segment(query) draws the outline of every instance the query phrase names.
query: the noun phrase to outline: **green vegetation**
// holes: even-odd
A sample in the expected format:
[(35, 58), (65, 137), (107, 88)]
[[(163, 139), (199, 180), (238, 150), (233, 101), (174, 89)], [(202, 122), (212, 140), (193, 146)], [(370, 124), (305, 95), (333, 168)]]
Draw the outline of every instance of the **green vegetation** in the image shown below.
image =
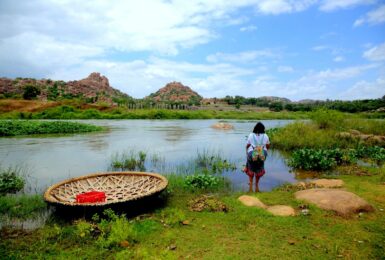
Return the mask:
[[(336, 120), (333, 118), (339, 118), (340, 113), (334, 111), (333, 113), (325, 112), (326, 115), (315, 121), (307, 122), (296, 122), (274, 131), (271, 136), (274, 148), (290, 151), (302, 148), (325, 149), (342, 148), (356, 148), (359, 146), (384, 146), (384, 141), (380, 136), (385, 136), (385, 123), (381, 120), (374, 120), (358, 118), (350, 118), (343, 120)], [(330, 120), (327, 119), (327, 115), (330, 115)]]
[(215, 189), (219, 187), (220, 185), (221, 178), (214, 176), (206, 174), (198, 174), (196, 175), (190, 175), (185, 177), (185, 182), (184, 184), (187, 189), (193, 189), (191, 190), (202, 189), (207, 190), (211, 189)]
[(4, 217), (22, 219), (29, 219), (34, 217), (40, 212), (46, 209), (47, 206), (43, 199), (41, 195), (27, 195), (24, 194), (20, 195), (12, 195), (0, 196), (0, 220)]
[(312, 122), (297, 122), (288, 125), (280, 129), (275, 129), (270, 132), (270, 136), (274, 147), (292, 152), (292, 157), (289, 161), (289, 165), (295, 168), (307, 170), (328, 170), (338, 165), (354, 163), (359, 159), (369, 160), (378, 164), (384, 163), (385, 159), (385, 127), (385, 123), (380, 120), (372, 120), (357, 118), (348, 118), (347, 120), (341, 112), (320, 109), (311, 114)]
[(206, 110), (179, 110), (157, 109), (129, 109), (122, 107), (113, 108), (103, 111), (94, 108), (80, 109), (70, 105), (62, 105), (54, 107), (47, 108), (40, 112), (20, 112), (14, 111), (1, 113), (0, 118), (7, 119), (80, 119), (235, 119), (246, 120), (279, 119), (307, 119), (309, 114), (301, 112), (260, 112), (256, 113), (255, 111), (228, 111)]
[(35, 121), (13, 120), (0, 120), (0, 136), (9, 136), (26, 135), (39, 134), (76, 133), (84, 132), (99, 131), (103, 129), (102, 127), (86, 124), (75, 122), (51, 121)]
[(20, 174), (20, 169), (18, 168), (14, 168), (10, 167), (6, 169), (4, 169), (0, 168), (0, 196), (4, 195), (8, 193), (15, 193), (23, 189), (25, 184), (25, 180), (24, 179)]
[[(265, 259), (381, 259), (384, 251), (385, 231), (384, 213), (379, 209), (385, 209), (385, 190), (380, 182), (385, 168), (374, 168), (360, 167), (357, 172), (369, 172), (371, 176), (339, 175), (344, 181), (347, 189), (362, 197), (374, 206), (376, 211), (372, 213), (358, 214), (351, 219), (346, 219), (311, 205), (306, 205), (309, 210), (308, 214), (301, 214), (302, 202), (294, 199), (294, 189), (277, 189), (271, 192), (261, 193), (256, 195), (260, 200), (269, 205), (281, 204), (290, 205), (297, 210), (298, 215), (294, 217), (276, 217), (262, 209), (243, 206), (237, 199), (240, 194), (220, 193), (218, 197), (228, 208), (228, 212), (190, 211), (191, 202), (201, 195), (194, 192), (176, 191), (170, 194), (166, 206), (133, 218), (128, 218), (108, 210), (102, 214), (96, 215), (90, 220), (81, 219), (70, 223), (51, 222), (40, 229), (30, 232), (3, 230), (0, 234), (0, 258), (5, 259), (59, 259), (63, 258), (110, 259), (178, 259), (183, 258), (202, 259), (246, 259), (250, 258)], [(338, 174), (345, 174), (344, 169)]]
[(35, 99), (41, 92), (37, 86), (28, 84), (24, 88), (23, 98), (27, 100)]
[(134, 151), (130, 151), (128, 154), (127, 152), (119, 153), (115, 154), (112, 159), (111, 165), (110, 165), (113, 170), (123, 170), (121, 171), (128, 170), (132, 171), (136, 170), (141, 171), (146, 171), (145, 164), (146, 159), (147, 155), (144, 151), (139, 151), (136, 155)]

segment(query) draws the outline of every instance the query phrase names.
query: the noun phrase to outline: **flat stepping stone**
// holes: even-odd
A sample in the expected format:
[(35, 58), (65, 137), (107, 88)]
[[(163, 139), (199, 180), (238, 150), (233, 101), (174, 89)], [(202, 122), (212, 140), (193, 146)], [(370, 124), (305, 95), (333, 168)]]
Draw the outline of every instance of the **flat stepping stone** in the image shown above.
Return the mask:
[(316, 187), (323, 188), (339, 188), (343, 186), (344, 184), (344, 182), (342, 180), (338, 179), (320, 179), (316, 180), (313, 180), (308, 183), (315, 185)]
[(266, 209), (267, 207), (266, 205), (257, 198), (252, 196), (244, 195), (243, 195), (238, 198), (238, 199), (240, 202), (246, 206), (252, 207), (256, 207)]
[(284, 205), (276, 205), (272, 206), (268, 206), (266, 210), (276, 216), (295, 216), (295, 211), (292, 207)]
[(355, 213), (362, 212), (362, 211), (369, 212), (374, 211), (374, 208), (363, 199), (353, 193), (347, 191), (332, 189), (322, 188), (324, 189), (312, 189), (299, 191), (294, 194), (296, 199), (303, 200), (316, 205), (322, 209), (335, 211), (338, 215), (345, 216), (349, 216)]

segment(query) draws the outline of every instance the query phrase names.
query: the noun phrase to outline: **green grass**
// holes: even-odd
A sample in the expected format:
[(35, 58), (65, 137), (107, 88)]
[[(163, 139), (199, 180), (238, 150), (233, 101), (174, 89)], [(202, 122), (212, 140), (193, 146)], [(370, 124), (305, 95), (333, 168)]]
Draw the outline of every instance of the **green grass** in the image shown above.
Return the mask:
[[(382, 120), (371, 120), (359, 118), (344, 119), (340, 123), (334, 122), (330, 122), (326, 128), (325, 123), (321, 123), (316, 121), (304, 122), (295, 122), (277, 130), (271, 135), (271, 142), (274, 148), (290, 151), (302, 148), (324, 149), (339, 148), (355, 148), (359, 146), (373, 146), (375, 145), (384, 146), (384, 142), (373, 139), (362, 140), (349, 134), (348, 131), (357, 130), (362, 134), (371, 135), (385, 135), (385, 122)], [(347, 133), (347, 135), (343, 135), (343, 133)]]
[(6, 216), (10, 218), (26, 219), (32, 217), (40, 211), (44, 210), (47, 206), (43, 199), (41, 195), (28, 195), (22, 194), (24, 195), (12, 195), (0, 196), (0, 218)]
[[(98, 219), (59, 225), (51, 224), (32, 232), (13, 237), (11, 233), (2, 232), (0, 243), (0, 255), (2, 259), (61, 259), (65, 258), (112, 259), (178, 259), (182, 258), (201, 259), (334, 259), (379, 259), (383, 256), (385, 241), (385, 213), (379, 209), (385, 209), (385, 192), (378, 173), (366, 177), (350, 175), (341, 175), (348, 189), (365, 199), (375, 207), (377, 211), (346, 219), (338, 216), (331, 212), (321, 210), (310, 204), (310, 214), (305, 216), (299, 214), (294, 217), (275, 217), (261, 209), (244, 207), (237, 199), (240, 194), (221, 193), (216, 196), (230, 208), (229, 212), (193, 212), (188, 209), (189, 201), (199, 195), (195, 193), (174, 191), (169, 198), (167, 206), (139, 218), (127, 219), (110, 214), (100, 215)], [(297, 209), (303, 203), (294, 199), (293, 191), (274, 191), (255, 195), (267, 205), (279, 204), (290, 205)]]
[(86, 132), (99, 131), (104, 129), (98, 126), (87, 124), (75, 122), (51, 121), (40, 121), (18, 120), (0, 120), (0, 136), (12, 136), (23, 135), (46, 134), (58, 134), (75, 133)]

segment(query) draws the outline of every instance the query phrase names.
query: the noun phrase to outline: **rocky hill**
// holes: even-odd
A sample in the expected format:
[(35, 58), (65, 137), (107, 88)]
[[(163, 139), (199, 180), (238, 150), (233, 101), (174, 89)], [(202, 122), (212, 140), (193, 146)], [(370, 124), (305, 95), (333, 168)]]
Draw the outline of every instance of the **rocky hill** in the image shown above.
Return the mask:
[(110, 86), (107, 78), (99, 73), (94, 72), (84, 79), (76, 81), (55, 81), (48, 79), (44, 79), (38, 80), (30, 78), (18, 78), (14, 79), (4, 78), (0, 78), (0, 93), (3, 97), (31, 99), (34, 98), (41, 100), (55, 100), (77, 98), (85, 99), (88, 103), (103, 102), (111, 104), (133, 100), (130, 96)]
[(188, 87), (179, 82), (171, 82), (156, 92), (149, 95), (146, 99), (156, 103), (161, 103), (182, 104), (195, 105), (199, 105), (203, 98), (199, 94)]
[(276, 102), (287, 103), (291, 103), (291, 100), (286, 98), (279, 97), (273, 96), (260, 96), (262, 97), (258, 97), (257, 99), (265, 101), (270, 103), (271, 102)]

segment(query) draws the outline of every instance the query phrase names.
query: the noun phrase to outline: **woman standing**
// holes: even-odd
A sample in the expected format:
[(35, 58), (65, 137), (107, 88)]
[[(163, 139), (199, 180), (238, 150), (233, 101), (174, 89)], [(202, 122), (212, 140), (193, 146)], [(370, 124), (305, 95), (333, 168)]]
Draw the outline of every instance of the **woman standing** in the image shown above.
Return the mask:
[(247, 163), (244, 171), (249, 177), (249, 191), (252, 192), (253, 180), (255, 175), (255, 192), (259, 192), (259, 188), (258, 186), (260, 178), (265, 174), (264, 166), (264, 162), (267, 156), (267, 150), (269, 149), (270, 145), (269, 137), (265, 133), (265, 126), (259, 121), (255, 126), (252, 133), (249, 134), (246, 145)]

